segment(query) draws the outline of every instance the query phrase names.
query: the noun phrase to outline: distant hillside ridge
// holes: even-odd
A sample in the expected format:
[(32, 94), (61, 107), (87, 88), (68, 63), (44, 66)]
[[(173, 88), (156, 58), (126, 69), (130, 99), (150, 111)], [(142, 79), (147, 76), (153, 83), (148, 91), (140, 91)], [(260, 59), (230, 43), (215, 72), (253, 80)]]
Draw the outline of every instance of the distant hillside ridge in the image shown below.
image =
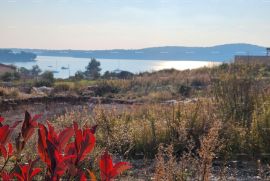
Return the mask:
[(5, 63), (14, 62), (22, 62), (35, 61), (35, 60), (37, 56), (37, 55), (31, 52), (21, 51), (17, 53), (16, 53), (9, 49), (0, 49), (0, 62), (7, 62)]
[(241, 43), (236, 44), (228, 44), (220, 45), (209, 47), (196, 47), (174, 46), (154, 47), (150, 48), (136, 49), (124, 49), (102, 50), (55, 50), (33, 49), (13, 49), (16, 50), (25, 51), (34, 53), (40, 56), (53, 56), (68, 57), (85, 58), (89, 58), (93, 57), (103, 59), (129, 59), (162, 60), (196, 60), (215, 61), (219, 61), (228, 62), (233, 60), (235, 55), (256, 55), (258, 56), (267, 54), (266, 53), (265, 47), (249, 44)]

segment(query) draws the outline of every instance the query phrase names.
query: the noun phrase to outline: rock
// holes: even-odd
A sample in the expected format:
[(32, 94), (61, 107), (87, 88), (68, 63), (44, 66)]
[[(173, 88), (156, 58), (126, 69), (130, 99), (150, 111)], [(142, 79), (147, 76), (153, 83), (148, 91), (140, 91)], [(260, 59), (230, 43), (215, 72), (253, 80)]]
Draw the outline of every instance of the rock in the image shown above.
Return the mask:
[(165, 104), (177, 104), (179, 102), (176, 100), (168, 100), (163, 103)]
[(33, 87), (31, 91), (33, 93), (40, 95), (48, 95), (52, 93), (53, 89), (53, 88), (48, 87), (44, 86), (42, 87)]

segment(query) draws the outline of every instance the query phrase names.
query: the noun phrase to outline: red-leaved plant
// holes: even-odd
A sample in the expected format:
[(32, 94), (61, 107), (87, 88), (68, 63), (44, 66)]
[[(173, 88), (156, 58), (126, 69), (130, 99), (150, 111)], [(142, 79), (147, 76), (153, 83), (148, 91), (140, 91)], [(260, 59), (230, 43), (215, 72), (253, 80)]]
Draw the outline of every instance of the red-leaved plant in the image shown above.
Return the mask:
[(3, 125), (2, 123), (4, 120), (4, 118), (0, 117), (0, 143), (1, 145), (5, 145), (8, 142), (13, 131), (17, 126), (20, 122), (21, 121), (16, 121), (11, 127), (8, 125)]
[(1, 171), (1, 177), (2, 181), (9, 181), (13, 180), (13, 174), (9, 174), (9, 173), (5, 171)]
[(109, 181), (111, 180), (126, 170), (131, 168), (131, 165), (127, 162), (119, 162), (115, 164), (114, 165), (111, 157), (106, 150), (105, 152), (102, 156), (100, 160), (99, 167), (100, 165), (100, 170), (101, 180), (104, 181)]
[(15, 140), (16, 144), (17, 153), (20, 154), (23, 149), (24, 149), (25, 145), (30, 138), (34, 133), (35, 129), (37, 126), (37, 120), (42, 116), (40, 115), (36, 115), (32, 118), (30, 114), (26, 110), (25, 115), (25, 119), (24, 119), (20, 134), (18, 136)]
[(72, 128), (67, 128), (62, 131), (58, 134), (55, 131), (54, 127), (47, 122), (48, 128), (48, 130), (43, 124), (39, 124), (39, 128), (38, 135), (39, 135), (38, 142), (38, 152), (42, 161), (46, 163), (47, 164), (48, 172), (47, 179), (56, 180), (57, 180), (64, 174), (68, 167), (67, 163), (71, 161), (75, 156), (71, 155), (63, 155), (62, 152), (70, 138), (72, 137), (73, 133), (73, 132)]
[[(54, 127), (47, 121), (47, 127), (43, 124), (36, 122), (41, 115), (36, 115), (32, 118), (28, 112), (25, 112), (25, 117), (20, 131), (15, 139), (16, 150), (15, 157), (15, 162), (9, 170), (5, 169), (14, 153), (12, 143), (9, 142), (10, 137), (16, 127), (21, 121), (15, 122), (11, 127), (8, 125), (3, 125), (4, 118), (0, 117), (0, 152), (4, 160), (4, 164), (0, 170), (1, 179), (5, 181), (11, 180), (15, 177), (21, 181), (23, 180), (30, 181), (43, 170), (40, 168), (34, 168), (34, 164), (39, 160), (31, 161), (30, 159), (28, 163), (21, 163), (20, 155), (28, 141), (34, 133), (36, 128), (38, 128), (38, 142), (37, 151), (41, 160), (45, 163), (46, 167), (44, 179), (41, 174), (39, 179), (56, 181), (62, 179), (60, 178), (67, 179), (78, 178), (82, 181), (91, 179), (93, 181), (97, 180), (95, 174), (88, 168), (82, 168), (83, 162), (88, 161), (86, 158), (93, 151), (96, 141), (95, 134), (97, 126), (80, 128), (76, 122), (73, 123), (73, 127), (67, 127), (60, 131), (56, 131)], [(100, 177), (102, 181), (110, 181), (127, 169), (131, 168), (130, 164), (126, 162), (121, 162), (113, 164), (112, 159), (107, 150), (101, 157), (99, 165), (100, 167)]]
[[(7, 125), (3, 125), (4, 118), (0, 116), (0, 153), (4, 161), (3, 165), (0, 169), (1, 180), (8, 181), (14, 179), (14, 177), (21, 181), (25, 180), (30, 181), (42, 171), (41, 168), (34, 168), (34, 166), (40, 159), (46, 166), (46, 170), (44, 170), (45, 178), (39, 175), (39, 179), (56, 181), (62, 179), (80, 179), (81, 181), (88, 180), (95, 181), (97, 176), (88, 168), (82, 168), (83, 163), (88, 161), (88, 156), (93, 150), (96, 143), (95, 133), (97, 126), (80, 128), (76, 122), (73, 123), (73, 127), (67, 127), (60, 131), (56, 131), (54, 127), (47, 121), (47, 127), (43, 124), (37, 122), (41, 115), (36, 115), (32, 117), (28, 112), (25, 112), (25, 117), (20, 131), (15, 139), (16, 151), (14, 152), (12, 144), (10, 141), (10, 137), (14, 130), (21, 121), (17, 121), (11, 126)], [(112, 159), (107, 150), (101, 157), (99, 167), (100, 165), (100, 177), (102, 181), (110, 181), (127, 169), (131, 168), (130, 164), (126, 162), (121, 162), (113, 164)], [(36, 128), (38, 128), (38, 143), (37, 150), (39, 157), (34, 161), (29, 160), (28, 163), (21, 163), (21, 153), (28, 141), (35, 132)], [(9, 163), (12, 157), (15, 162), (13, 161)], [(7, 169), (7, 164), (10, 169)]]
[(18, 165), (19, 168), (17, 173), (16, 171), (13, 175), (20, 181), (32, 181), (33, 177), (37, 175), (37, 174), (42, 171), (41, 170), (40, 168), (33, 168), (33, 167), (37, 160), (33, 161), (29, 160), (27, 164)]

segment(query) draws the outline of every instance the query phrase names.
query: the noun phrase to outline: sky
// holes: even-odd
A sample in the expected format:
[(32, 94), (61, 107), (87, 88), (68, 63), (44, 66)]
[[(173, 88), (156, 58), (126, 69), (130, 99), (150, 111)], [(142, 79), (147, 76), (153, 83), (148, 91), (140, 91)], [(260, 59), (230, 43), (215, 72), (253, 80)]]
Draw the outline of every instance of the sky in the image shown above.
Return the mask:
[(209, 46), (230, 43), (249, 43), (264, 46), (270, 46), (270, 0), (0, 0), (0, 48), (29, 48), (52, 49), (71, 49), (86, 50), (109, 49), (133, 49), (149, 47), (166, 46)]

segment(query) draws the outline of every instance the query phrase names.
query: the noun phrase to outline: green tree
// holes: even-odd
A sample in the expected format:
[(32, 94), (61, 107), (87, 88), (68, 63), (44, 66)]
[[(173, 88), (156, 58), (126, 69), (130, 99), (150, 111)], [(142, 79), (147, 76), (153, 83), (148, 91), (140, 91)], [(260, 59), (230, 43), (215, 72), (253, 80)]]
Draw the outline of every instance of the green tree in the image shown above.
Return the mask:
[(77, 71), (75, 74), (74, 78), (76, 79), (74, 80), (82, 80), (84, 77), (84, 73), (81, 71)]
[(41, 78), (45, 80), (49, 80), (48, 81), (53, 83), (54, 81), (54, 76), (52, 72), (50, 71), (45, 71), (42, 75), (41, 73)]
[(34, 65), (33, 67), (32, 65), (31, 73), (33, 76), (37, 76), (42, 72), (38, 65)]
[(98, 61), (94, 58), (93, 57), (86, 68), (85, 75), (89, 78), (95, 79), (100, 77), (100, 73), (101, 69), (100, 66), (100, 62)]
[(35, 86), (39, 87), (44, 86), (50, 87), (53, 86), (54, 81), (54, 77), (53, 73), (49, 71), (46, 71), (40, 75), (40, 79), (38, 80), (37, 81), (36, 79)]
[(18, 71), (21, 75), (26, 76), (30, 75), (30, 73), (31, 71), (24, 67), (20, 67), (18, 70)]

